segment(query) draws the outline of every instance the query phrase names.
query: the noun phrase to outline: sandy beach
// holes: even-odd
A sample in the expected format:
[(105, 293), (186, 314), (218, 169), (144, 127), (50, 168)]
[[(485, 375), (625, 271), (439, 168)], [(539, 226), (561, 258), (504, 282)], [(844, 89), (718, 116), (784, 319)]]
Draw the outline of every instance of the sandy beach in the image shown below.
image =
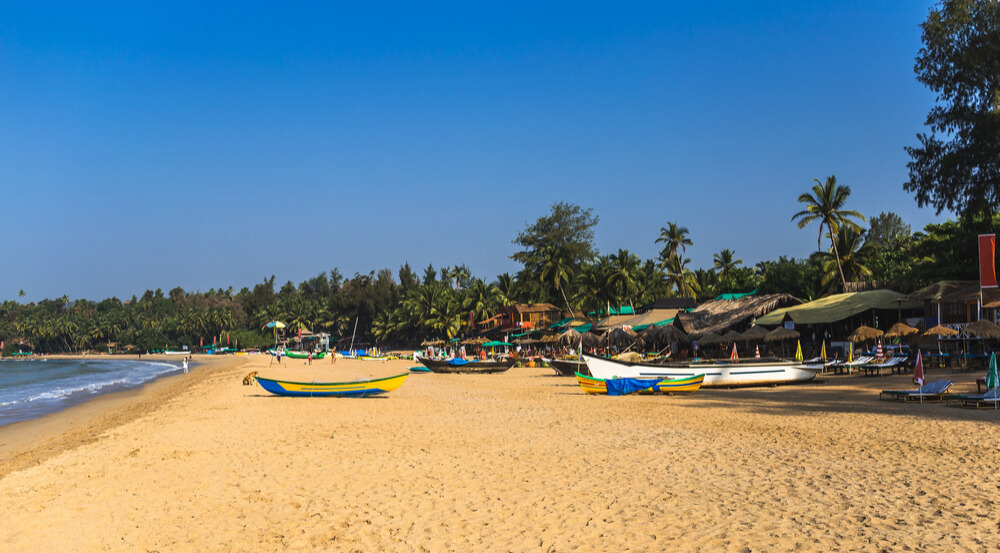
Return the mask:
[[(998, 412), (878, 402), (877, 390), (913, 388), (908, 377), (825, 376), (822, 383), (788, 387), (701, 391), (690, 396), (610, 398), (584, 395), (573, 380), (543, 368), (515, 368), (499, 376), (414, 374), (390, 396), (365, 399), (280, 398), (241, 383), (248, 371), (289, 379), (341, 380), (403, 373), (412, 362), (316, 361), (311, 367), (294, 360), (279, 367), (267, 356), (241, 356), (206, 361), (191, 373), (163, 379), (141, 390), (108, 397), (42, 419), (0, 428), (0, 550), (5, 552), (72, 551), (689, 551), (984, 551), (998, 548)], [(955, 379), (957, 391), (974, 389), (974, 376), (936, 370), (929, 377)]]

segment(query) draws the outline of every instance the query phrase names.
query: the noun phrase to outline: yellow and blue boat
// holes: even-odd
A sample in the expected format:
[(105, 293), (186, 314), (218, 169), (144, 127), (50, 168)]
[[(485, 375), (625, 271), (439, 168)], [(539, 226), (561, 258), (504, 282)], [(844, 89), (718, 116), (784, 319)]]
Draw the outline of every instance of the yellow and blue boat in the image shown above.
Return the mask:
[[(661, 393), (665, 394), (682, 393), (691, 393), (697, 391), (703, 384), (705, 375), (701, 374), (686, 378), (670, 379), (645, 379), (630, 378), (607, 380), (587, 376), (577, 372), (575, 375), (581, 388), (589, 394), (625, 395), (632, 393)], [(612, 383), (609, 391), (608, 382)]]
[(404, 373), (399, 375), (377, 379), (365, 379), (347, 382), (293, 382), (257, 377), (257, 382), (267, 391), (273, 394), (284, 396), (311, 397), (367, 397), (384, 394), (393, 391), (402, 385), (409, 373)]

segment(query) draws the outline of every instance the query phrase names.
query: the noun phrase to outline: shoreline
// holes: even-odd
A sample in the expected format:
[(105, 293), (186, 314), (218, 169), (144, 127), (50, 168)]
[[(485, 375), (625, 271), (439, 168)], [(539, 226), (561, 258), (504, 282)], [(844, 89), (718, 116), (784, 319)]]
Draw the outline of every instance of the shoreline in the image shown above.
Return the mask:
[[(90, 399), (33, 419), (16, 422), (0, 427), (0, 479), (12, 472), (36, 465), (67, 450), (95, 441), (106, 431), (151, 412), (189, 386), (202, 382), (213, 373), (237, 362), (235, 358), (215, 358), (204, 355), (195, 355), (188, 373), (172, 374), (156, 378), (135, 388), (99, 394)], [(115, 358), (107, 355), (50, 355), (46, 359), (83, 359), (106, 360)], [(150, 359), (158, 361), (176, 361), (175, 356), (149, 355)]]

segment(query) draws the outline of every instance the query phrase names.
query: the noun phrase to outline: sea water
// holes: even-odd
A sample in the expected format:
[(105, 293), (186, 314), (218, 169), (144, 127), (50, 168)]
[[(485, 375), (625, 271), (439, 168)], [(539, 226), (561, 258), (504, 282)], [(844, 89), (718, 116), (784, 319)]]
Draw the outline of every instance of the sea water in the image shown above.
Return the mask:
[(50, 359), (40, 360), (0, 359), (0, 426), (36, 418), (83, 402), (102, 394), (137, 388), (156, 378), (182, 372), (182, 363), (117, 359), (101, 360), (79, 359)]

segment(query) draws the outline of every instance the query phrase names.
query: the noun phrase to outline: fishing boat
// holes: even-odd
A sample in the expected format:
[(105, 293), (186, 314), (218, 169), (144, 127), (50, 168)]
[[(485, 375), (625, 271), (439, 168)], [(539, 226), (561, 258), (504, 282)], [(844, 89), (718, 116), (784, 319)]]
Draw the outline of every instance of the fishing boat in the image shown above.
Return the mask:
[[(309, 355), (309, 352), (293, 351), (284, 351), (286, 356), (291, 359), (308, 359)], [(325, 352), (320, 352), (318, 353), (313, 353), (312, 356), (313, 359), (322, 359), (326, 356)]]
[(608, 380), (596, 378), (579, 373), (575, 373), (578, 382), (582, 389), (589, 394), (609, 394), (608, 382), (612, 383), (611, 395), (624, 395), (630, 393), (662, 393), (666, 394), (681, 393), (692, 393), (698, 390), (703, 384), (705, 377), (704, 373), (692, 377), (675, 379), (639, 378), (616, 379)]
[(542, 359), (559, 374), (565, 376), (572, 376), (578, 373), (582, 373), (586, 374), (588, 371), (586, 363), (582, 360), (560, 359), (551, 359)]
[(296, 382), (256, 377), (257, 382), (267, 391), (273, 394), (284, 396), (313, 397), (366, 397), (384, 394), (393, 391), (401, 386), (409, 373), (404, 373), (399, 375), (376, 379), (363, 379), (347, 382)]
[(489, 361), (471, 360), (466, 360), (458, 358), (450, 359), (432, 359), (421, 357), (418, 361), (433, 372), (438, 373), (467, 374), (486, 374), (503, 372), (508, 370), (516, 363), (516, 359), (510, 358)]
[(635, 363), (596, 357), (584, 353), (583, 357), (593, 377), (602, 379), (625, 378), (686, 378), (701, 374), (705, 375), (703, 387), (728, 387), (774, 385), (809, 381), (815, 378), (824, 368), (822, 363), (812, 364), (774, 359), (758, 359), (736, 362), (690, 363), (678, 362), (668, 362), (660, 364), (648, 363)]

